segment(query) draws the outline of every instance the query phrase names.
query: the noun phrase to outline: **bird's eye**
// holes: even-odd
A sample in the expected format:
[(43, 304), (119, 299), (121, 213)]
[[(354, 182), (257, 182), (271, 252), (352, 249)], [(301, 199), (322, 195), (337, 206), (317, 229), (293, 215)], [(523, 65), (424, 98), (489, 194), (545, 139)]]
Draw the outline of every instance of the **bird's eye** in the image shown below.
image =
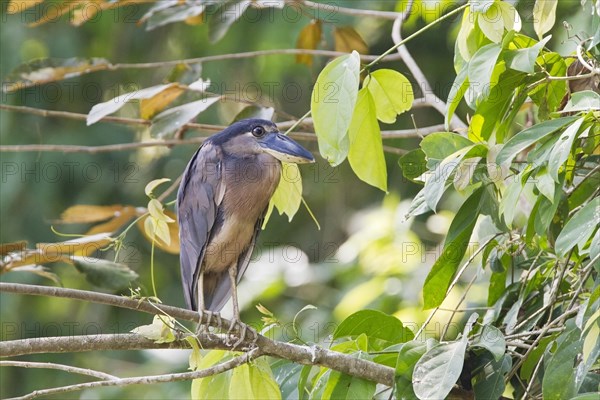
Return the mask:
[(260, 137), (264, 135), (265, 133), (265, 129), (261, 126), (257, 126), (252, 129), (252, 134), (256, 137)]

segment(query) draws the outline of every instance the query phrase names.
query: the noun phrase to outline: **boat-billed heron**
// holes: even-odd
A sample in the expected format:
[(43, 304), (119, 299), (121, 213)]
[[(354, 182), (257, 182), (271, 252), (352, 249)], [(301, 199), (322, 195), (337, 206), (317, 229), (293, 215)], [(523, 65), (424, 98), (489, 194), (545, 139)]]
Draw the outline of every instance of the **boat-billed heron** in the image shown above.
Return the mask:
[(223, 131), (208, 138), (192, 157), (184, 172), (177, 196), (180, 242), (181, 246), (180, 261), (185, 300), (189, 309), (218, 313), (232, 296), (234, 317), (230, 332), (236, 323), (243, 327), (244, 336), (246, 327), (240, 320), (236, 287), (247, 268), (270, 200), (281, 178), (281, 161), (296, 163), (315, 162), (311, 153), (291, 139), (280, 133), (274, 123), (260, 119), (248, 119), (234, 123)]

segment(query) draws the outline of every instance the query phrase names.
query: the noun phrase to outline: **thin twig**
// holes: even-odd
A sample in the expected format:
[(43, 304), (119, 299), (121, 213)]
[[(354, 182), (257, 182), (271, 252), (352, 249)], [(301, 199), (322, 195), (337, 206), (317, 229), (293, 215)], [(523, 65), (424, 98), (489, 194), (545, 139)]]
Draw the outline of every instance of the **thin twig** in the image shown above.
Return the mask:
[(103, 372), (90, 369), (76, 367), (62, 364), (46, 362), (11, 361), (3, 360), (0, 363), (0, 367), (14, 367), (29, 368), (52, 369), (94, 377), (99, 379), (108, 380), (119, 379), (118, 377)]
[(259, 348), (255, 348), (247, 353), (245, 353), (225, 362), (216, 365), (199, 371), (148, 376), (135, 377), (83, 383), (48, 389), (37, 390), (24, 396), (12, 398), (8, 400), (27, 400), (48, 395), (71, 392), (100, 387), (117, 386), (124, 386), (140, 384), (151, 384), (192, 380), (218, 374), (232, 369), (246, 363), (250, 362), (251, 360), (261, 356), (261, 352)]

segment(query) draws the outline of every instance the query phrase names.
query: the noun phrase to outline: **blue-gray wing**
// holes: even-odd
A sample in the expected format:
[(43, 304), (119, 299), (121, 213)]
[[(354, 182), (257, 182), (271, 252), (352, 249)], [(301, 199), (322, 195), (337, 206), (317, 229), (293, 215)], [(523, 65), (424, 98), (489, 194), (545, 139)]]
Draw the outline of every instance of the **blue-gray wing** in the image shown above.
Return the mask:
[(222, 180), (222, 170), (220, 149), (214, 146), (209, 141), (199, 148), (190, 161), (184, 172), (177, 196), (180, 245), (180, 266), (185, 299), (188, 309), (197, 310), (198, 302), (198, 278), (207, 244), (216, 219), (218, 208), (222, 201), (225, 190), (225, 186)]
[[(212, 311), (220, 311), (228, 301), (231, 296), (232, 289), (228, 272), (226, 271), (217, 276), (213, 276), (212, 279), (216, 279), (216, 287), (212, 294), (205, 296), (206, 308)], [(247, 248), (239, 256), (237, 264), (237, 283), (239, 283), (247, 268), (250, 262), (253, 251), (259, 234), (262, 229), (262, 226), (266, 209), (262, 216), (255, 224), (253, 236)]]

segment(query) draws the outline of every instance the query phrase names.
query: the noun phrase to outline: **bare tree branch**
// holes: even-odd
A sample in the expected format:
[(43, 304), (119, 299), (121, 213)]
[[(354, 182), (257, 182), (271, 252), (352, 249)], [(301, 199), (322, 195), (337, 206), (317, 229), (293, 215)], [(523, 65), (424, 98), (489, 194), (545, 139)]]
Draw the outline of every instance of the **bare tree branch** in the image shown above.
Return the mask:
[[(302, 364), (323, 366), (353, 376), (391, 386), (394, 382), (394, 369), (386, 366), (315, 346), (303, 346), (272, 340), (260, 334), (254, 344), (261, 349), (262, 354), (285, 359)], [(181, 348), (189, 346), (186, 341), (157, 344), (141, 336), (132, 334), (69, 336), (65, 337), (28, 339), (0, 342), (0, 356), (7, 357), (28, 354), (101, 350), (161, 348)], [(174, 307), (137, 301), (129, 298), (81, 290), (10, 283), (0, 283), (0, 292), (5, 292), (46, 296), (67, 298), (122, 307), (155, 314), (165, 313), (175, 318), (195, 321), (199, 321), (199, 313)], [(206, 333), (198, 336), (203, 348), (210, 349), (231, 349), (225, 344), (226, 336)], [(240, 344), (240, 349), (249, 349), (253, 344), (253, 337), (249, 337)], [(212, 319), (210, 326), (217, 327), (217, 322)], [(223, 325), (229, 325), (230, 321), (223, 319)], [(206, 321), (207, 315), (203, 314), (203, 321)]]
[(12, 398), (11, 400), (27, 400), (42, 396), (76, 391), (100, 387), (115, 386), (123, 386), (141, 384), (151, 384), (171, 382), (191, 380), (214, 375), (227, 371), (246, 363), (260, 356), (262, 352), (257, 348), (232, 359), (203, 370), (191, 372), (136, 377), (116, 379), (105, 381), (97, 381), (41, 390), (37, 390), (24, 396)]
[(68, 365), (46, 362), (11, 361), (0, 361), (0, 367), (15, 367), (28, 368), (51, 369), (94, 377), (100, 379), (107, 380), (118, 379), (118, 377), (103, 372), (90, 369), (80, 368)]
[[(98, 153), (120, 151), (129, 151), (147, 147), (170, 146), (180, 145), (201, 144), (207, 137), (194, 137), (196, 138), (182, 139), (160, 140), (95, 146), (71, 145), (37, 144), (13, 145), (0, 145), (0, 152), (53, 152), (94, 154)], [(84, 121), (88, 118), (86, 114), (39, 109), (30, 107), (0, 104), (0, 110), (4, 110), (24, 113), (46, 117), (56, 117)], [(383, 139), (417, 138), (436, 132), (444, 130), (444, 125), (440, 124), (422, 128), (399, 130), (388, 130), (381, 133)], [(151, 121), (142, 119), (119, 117), (106, 117), (100, 122), (112, 122), (127, 125), (138, 125), (147, 126), (151, 125)], [(225, 128), (224, 126), (193, 123), (189, 123), (183, 126), (187, 129), (216, 132)], [(309, 132), (294, 132), (289, 135), (298, 140), (317, 141), (316, 134)], [(388, 147), (388, 152), (397, 153), (403, 152), (397, 149), (393, 151)], [(282, 124), (281, 129), (289, 124)]]
[[(421, 89), (424, 101), (439, 112), (442, 116), (446, 115), (447, 109), (447, 105), (445, 102), (435, 95), (427, 79), (405, 45), (397, 47), (397, 52), (412, 74), (419, 85)], [(392, 39), (396, 45), (402, 43), (401, 30), (403, 19), (400, 15), (395, 21), (392, 30)], [(455, 128), (465, 129), (468, 126), (454, 114), (451, 121), (451, 125)]]

